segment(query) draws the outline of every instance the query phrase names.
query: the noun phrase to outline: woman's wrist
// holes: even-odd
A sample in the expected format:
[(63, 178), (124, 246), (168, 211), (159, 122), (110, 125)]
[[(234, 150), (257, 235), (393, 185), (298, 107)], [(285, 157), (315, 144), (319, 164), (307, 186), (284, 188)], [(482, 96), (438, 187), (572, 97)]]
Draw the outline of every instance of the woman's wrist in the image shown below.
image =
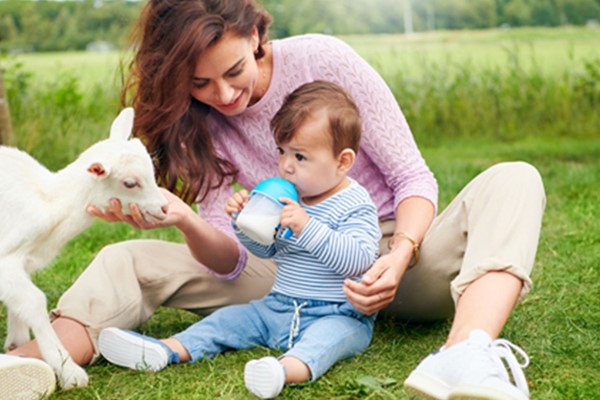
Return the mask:
[(182, 214), (180, 218), (176, 221), (175, 226), (184, 236), (193, 235), (197, 228), (195, 227), (196, 221), (194, 220), (200, 216), (190, 207), (186, 212)]
[(393, 254), (400, 251), (405, 254), (408, 260), (408, 269), (413, 268), (419, 262), (420, 258), (420, 246), (418, 242), (410, 235), (401, 231), (397, 231), (399, 232), (395, 232), (388, 242), (388, 247)]

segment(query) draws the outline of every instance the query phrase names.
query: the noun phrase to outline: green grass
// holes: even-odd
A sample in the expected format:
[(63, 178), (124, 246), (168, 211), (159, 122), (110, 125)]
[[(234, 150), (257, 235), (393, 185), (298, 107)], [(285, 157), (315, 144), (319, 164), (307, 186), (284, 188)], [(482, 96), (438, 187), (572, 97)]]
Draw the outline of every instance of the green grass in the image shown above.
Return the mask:
[[(423, 71), (420, 67), (421, 63), (434, 64), (463, 63), (468, 60), (477, 69), (501, 66), (511, 59), (518, 58), (523, 62), (525, 68), (540, 67), (543, 72), (555, 75), (561, 74), (574, 63), (580, 65), (582, 61), (600, 57), (600, 29), (595, 29), (576, 27), (568, 27), (559, 29), (523, 28), (508, 30), (462, 31), (437, 31), (417, 33), (410, 36), (400, 35), (363, 35), (342, 37), (385, 76), (395, 75), (398, 71), (413, 76), (419, 76)], [(57, 71), (80, 77), (84, 82), (93, 83), (112, 84), (116, 82), (118, 61), (124, 54), (113, 50), (112, 52), (78, 52), (21, 54), (13, 57), (11, 62), (23, 62), (26, 71), (32, 73), (42, 82), (55, 81)]]
[[(524, 159), (539, 168), (547, 193), (547, 205), (533, 279), (534, 289), (509, 320), (502, 335), (526, 349), (532, 360), (526, 372), (534, 399), (591, 399), (600, 396), (600, 270), (597, 265), (600, 258), (600, 191), (597, 187), (600, 174), (600, 62), (587, 64), (588, 56), (597, 58), (600, 47), (598, 31), (579, 29), (539, 29), (477, 32), (441, 32), (410, 37), (352, 37), (347, 40), (382, 72), (405, 112), (422, 151), (440, 184), (441, 210), (471, 178), (496, 162)], [(53, 169), (61, 168), (92, 142), (105, 137), (117, 109), (116, 83), (112, 77), (118, 58), (117, 54), (63, 53), (50, 55), (23, 55), (4, 62), (16, 143)], [(449, 326), (449, 320), (427, 325), (382, 319), (377, 322), (373, 344), (364, 355), (340, 363), (317, 382), (286, 388), (282, 399), (406, 399), (401, 383), (419, 360), (443, 342)], [(215, 360), (173, 367), (156, 374), (128, 371), (101, 362), (87, 368), (91, 386), (55, 395), (50, 399), (250, 399), (242, 383), (243, 364), (250, 359), (275, 352), (263, 349), (219, 355)], [(51, 308), (104, 245), (133, 238), (155, 238), (182, 241), (175, 229), (138, 232), (126, 226), (99, 221), (65, 247), (52, 266), (34, 276), (34, 280), (47, 295)], [(171, 335), (199, 319), (189, 312), (163, 308), (139, 329), (157, 337)], [(5, 336), (5, 309), (0, 305), (0, 338)], [(514, 48), (525, 51), (521, 56), (511, 57)], [(536, 64), (528, 50), (535, 49)]]
[(529, 70), (537, 68), (544, 74), (558, 76), (573, 65), (582, 65), (582, 61), (600, 58), (600, 29), (589, 29), (578, 27), (556, 29), (532, 28), (521, 28), (509, 30), (460, 31), (437, 31), (417, 33), (409, 36), (403, 35), (372, 35), (346, 36), (342, 37), (385, 76), (393, 76), (399, 73), (417, 77), (426, 72), (420, 67), (424, 64), (440, 64), (444, 65), (469, 63), (475, 73), (481, 70), (505, 65), (515, 59), (519, 59), (525, 69)]
[[(600, 174), (600, 141), (596, 139), (576, 140), (566, 138), (557, 140), (538, 139), (501, 143), (490, 140), (465, 140), (434, 147), (423, 147), (422, 151), (440, 184), (440, 206), (444, 207), (472, 177), (494, 163), (511, 160), (525, 160), (536, 166), (543, 176), (547, 195), (547, 204), (536, 265), (533, 272), (534, 287), (529, 297), (518, 307), (502, 334), (524, 348), (531, 357), (531, 366), (525, 370), (534, 399), (589, 399), (598, 396), (600, 341), (600, 271), (597, 266), (600, 255), (600, 228), (598, 224), (600, 192), (595, 185)], [(442, 342), (449, 327), (449, 320), (427, 325), (382, 319), (377, 322), (374, 342), (366, 353), (353, 360), (341, 362), (317, 382), (285, 389), (282, 398), (293, 399), (333, 398), (338, 399), (406, 399), (401, 383), (418, 361)], [(123, 370), (101, 361), (87, 369), (91, 379), (89, 387), (54, 395), (51, 399), (250, 399), (243, 386), (243, 365), (251, 358), (278, 353), (265, 349), (224, 354), (213, 360), (190, 365), (178, 365), (156, 374)], [(68, 245), (52, 267), (36, 275), (34, 280), (47, 294), (52, 305), (103, 246), (111, 242), (140, 237), (158, 237), (169, 240), (181, 240), (174, 230), (136, 232), (124, 226), (112, 225), (100, 221)], [(199, 319), (191, 313), (163, 308), (139, 330), (161, 337), (175, 333)], [(0, 326), (0, 334), (4, 335), (4, 325)]]
[(110, 51), (108, 52), (71, 52), (49, 53), (29, 53), (16, 55), (8, 60), (9, 63), (22, 63), (24, 72), (32, 74), (38, 84), (45, 84), (54, 82), (61, 76), (76, 77), (80, 82), (84, 82), (89, 87), (98, 84), (111, 86), (118, 89), (119, 70), (118, 66), (123, 54), (116, 51)]

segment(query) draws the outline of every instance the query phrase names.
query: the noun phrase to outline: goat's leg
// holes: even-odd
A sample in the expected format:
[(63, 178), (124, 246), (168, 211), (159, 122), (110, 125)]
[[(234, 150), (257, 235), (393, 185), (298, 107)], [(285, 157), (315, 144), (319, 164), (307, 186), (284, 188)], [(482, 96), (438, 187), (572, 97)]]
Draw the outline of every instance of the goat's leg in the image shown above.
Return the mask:
[(87, 386), (88, 377), (85, 371), (73, 361), (51, 326), (47, 313), (47, 306), (45, 294), (32, 283), (29, 277), (22, 267), (3, 265), (4, 272), (10, 269), (10, 274), (3, 273), (2, 277), (6, 280), (2, 283), (2, 290), (1, 297), (7, 308), (30, 327), (36, 339), (43, 358), (48, 363), (58, 376), (61, 387), (65, 390), (78, 386)]
[(27, 342), (31, 339), (30, 337), (29, 326), (14, 312), (8, 309), (7, 328), (7, 335), (4, 347), (5, 351), (8, 351), (20, 346)]
[[(8, 317), (7, 320), (7, 336), (4, 345), (4, 350), (9, 351), (25, 343), (30, 340), (29, 327), (24, 321), (18, 318), (17, 314), (8, 309), (7, 310)], [(4, 301), (5, 297), (11, 289), (10, 275), (11, 269), (19, 266), (19, 260), (14, 257), (0, 257), (0, 301)]]

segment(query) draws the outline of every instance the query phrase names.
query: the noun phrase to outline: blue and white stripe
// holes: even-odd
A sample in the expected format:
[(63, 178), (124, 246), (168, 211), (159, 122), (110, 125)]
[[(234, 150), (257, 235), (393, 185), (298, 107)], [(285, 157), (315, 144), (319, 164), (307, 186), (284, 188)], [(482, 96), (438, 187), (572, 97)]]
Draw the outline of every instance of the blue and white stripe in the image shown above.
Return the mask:
[(376, 261), (381, 233), (379, 227), (377, 210), (367, 191), (354, 180), (351, 185), (320, 203), (315, 205), (301, 204), (311, 218), (299, 237), (293, 236), (288, 239), (283, 239), (281, 231), (277, 236), (274, 244), (266, 246), (253, 242), (234, 227), (236, 233), (244, 245), (256, 256), (264, 258), (274, 257), (278, 267), (273, 291), (293, 297), (338, 302), (347, 301), (342, 289), (345, 278), (359, 278)]

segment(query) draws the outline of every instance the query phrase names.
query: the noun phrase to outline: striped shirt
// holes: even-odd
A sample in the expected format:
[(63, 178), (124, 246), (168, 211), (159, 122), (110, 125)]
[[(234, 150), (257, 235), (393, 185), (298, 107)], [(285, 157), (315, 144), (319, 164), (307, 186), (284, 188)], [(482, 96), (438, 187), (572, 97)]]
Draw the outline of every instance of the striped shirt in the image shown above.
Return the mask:
[(283, 230), (279, 231), (273, 244), (266, 246), (252, 241), (240, 231), (234, 223), (232, 225), (237, 236), (250, 252), (261, 258), (269, 258), (274, 257), (277, 267), (275, 282), (272, 291), (294, 297), (307, 299), (340, 302), (347, 301), (342, 289), (344, 278), (360, 278), (376, 260), (381, 233), (379, 228), (377, 209), (366, 190), (355, 181), (351, 179), (351, 185), (318, 204), (314, 205), (301, 204), (311, 218), (299, 236), (293, 236), (288, 239), (283, 238)]

